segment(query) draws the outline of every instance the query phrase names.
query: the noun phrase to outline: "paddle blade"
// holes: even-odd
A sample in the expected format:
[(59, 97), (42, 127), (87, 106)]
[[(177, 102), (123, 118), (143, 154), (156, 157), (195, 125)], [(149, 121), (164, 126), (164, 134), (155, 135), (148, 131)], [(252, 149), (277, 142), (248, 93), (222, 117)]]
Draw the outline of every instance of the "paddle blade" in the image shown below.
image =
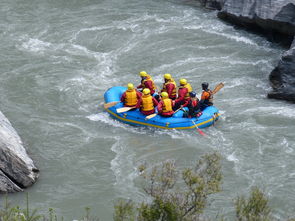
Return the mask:
[(116, 109), (117, 113), (127, 112), (128, 111), (135, 108), (136, 107), (124, 107)]
[(156, 116), (158, 114), (156, 113), (149, 115), (144, 119), (146, 120), (150, 119)]
[(116, 101), (114, 102), (105, 103), (104, 105), (104, 108), (107, 109), (113, 106), (114, 106), (120, 102), (121, 101)]
[(202, 130), (197, 127), (198, 132), (203, 136), (207, 136), (206, 135)]
[(217, 93), (220, 89), (224, 87), (224, 84), (223, 83), (219, 83), (212, 92), (213, 94)]

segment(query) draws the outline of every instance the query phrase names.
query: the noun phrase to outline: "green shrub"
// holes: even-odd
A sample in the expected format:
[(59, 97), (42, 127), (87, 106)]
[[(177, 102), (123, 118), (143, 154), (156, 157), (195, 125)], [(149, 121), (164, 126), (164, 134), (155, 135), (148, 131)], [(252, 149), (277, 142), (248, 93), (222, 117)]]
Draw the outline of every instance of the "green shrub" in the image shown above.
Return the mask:
[(209, 195), (219, 192), (221, 189), (221, 184), (222, 178), (221, 171), (220, 156), (216, 153), (204, 155), (196, 164), (195, 167), (184, 169), (181, 174), (177, 170), (174, 161), (165, 161), (160, 167), (156, 166), (148, 170), (145, 165), (140, 166), (139, 169), (144, 180), (143, 190), (152, 199), (149, 201), (140, 203), (139, 205), (132, 204), (132, 208), (130, 207), (131, 201), (121, 201), (115, 205), (115, 211), (114, 220), (119, 221), (129, 220), (130, 215), (133, 211), (132, 219), (143, 221), (151, 221), (162, 220), (160, 221), (198, 220), (203, 212), (207, 204), (207, 200)]

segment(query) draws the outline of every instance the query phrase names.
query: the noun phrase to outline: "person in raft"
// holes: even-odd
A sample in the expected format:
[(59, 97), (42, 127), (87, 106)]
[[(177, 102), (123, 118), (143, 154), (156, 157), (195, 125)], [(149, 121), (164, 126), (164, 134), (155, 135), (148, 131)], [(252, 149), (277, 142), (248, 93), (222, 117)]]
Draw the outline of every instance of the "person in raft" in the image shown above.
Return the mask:
[(156, 88), (153, 80), (151, 76), (144, 71), (141, 71), (139, 74), (141, 78), (141, 83), (138, 87), (137, 85), (137, 89), (141, 89), (144, 90), (146, 88), (150, 90), (151, 95), (153, 95), (155, 92)]
[(184, 112), (183, 117), (189, 117), (187, 118), (197, 117), (201, 116), (202, 113), (200, 109), (200, 105), (199, 100), (196, 96), (196, 93), (192, 91), (192, 92), (189, 93), (190, 97), (188, 100), (188, 102), (187, 106), (189, 111), (188, 112)]
[(168, 93), (168, 97), (173, 100), (177, 99), (176, 98), (177, 88), (176, 83), (172, 77), (171, 74), (167, 73), (164, 76), (164, 80), (163, 87), (161, 91), (162, 92), (166, 92)]
[(140, 108), (140, 112), (145, 115), (150, 115), (155, 113), (155, 108), (158, 104), (158, 102), (152, 95), (151, 97), (150, 90), (147, 88), (146, 87), (143, 91), (143, 95), (141, 97), (138, 101), (136, 108)]
[(202, 85), (202, 90), (203, 90), (202, 92), (200, 104), (200, 109), (203, 110), (207, 107), (213, 105), (213, 95), (212, 91), (208, 88), (209, 86), (210, 85), (206, 82), (203, 82)]
[(167, 92), (162, 92), (161, 95), (162, 99), (159, 103), (157, 107), (158, 111), (159, 114), (164, 117), (171, 117), (174, 113), (173, 109), (174, 103), (175, 102), (171, 99), (169, 97)]
[(180, 85), (178, 91), (178, 97), (175, 101), (175, 103), (174, 110), (178, 109), (182, 107), (186, 107), (188, 103), (188, 99), (190, 98), (189, 93), (192, 92), (192, 88), (190, 84), (189, 83), (188, 84), (186, 79), (180, 79)]
[(121, 98), (121, 102), (123, 102), (124, 106), (127, 107), (132, 107), (136, 105), (141, 96), (141, 93), (137, 91), (132, 83), (128, 83), (127, 88), (127, 90), (122, 94)]

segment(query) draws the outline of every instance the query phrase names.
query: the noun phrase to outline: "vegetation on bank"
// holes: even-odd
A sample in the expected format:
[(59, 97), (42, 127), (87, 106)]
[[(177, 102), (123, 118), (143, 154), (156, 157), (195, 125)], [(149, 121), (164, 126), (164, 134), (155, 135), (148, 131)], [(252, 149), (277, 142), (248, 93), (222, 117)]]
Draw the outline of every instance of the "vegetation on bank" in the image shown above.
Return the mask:
[[(114, 206), (114, 221), (192, 221), (209, 220), (203, 215), (204, 209), (208, 207), (208, 197), (221, 191), (222, 178), (221, 169), (220, 155), (216, 153), (203, 155), (193, 168), (187, 168), (180, 172), (176, 167), (174, 161), (167, 161), (158, 166), (148, 168), (147, 165), (140, 165), (139, 170), (142, 180), (142, 186), (144, 191), (148, 196), (146, 200), (139, 203), (124, 199), (119, 199)], [(249, 197), (241, 196), (237, 197), (234, 201), (235, 207), (235, 220), (240, 221), (272, 221), (277, 220), (272, 215), (272, 211), (269, 205), (268, 199), (262, 191), (256, 187), (252, 189)], [(27, 194), (26, 204), (26, 208), (23, 209), (17, 206), (11, 206), (8, 201), (6, 196), (4, 203), (0, 208), (0, 221), (53, 221), (64, 220), (62, 217), (58, 218), (52, 208), (45, 214), (41, 214), (37, 209), (31, 210), (29, 207), (29, 200)], [(81, 221), (90, 221), (99, 220), (98, 218), (90, 216), (90, 208), (85, 208), (86, 212), (84, 217), (80, 218)], [(221, 216), (214, 219), (222, 221), (226, 220)], [(288, 221), (295, 221), (295, 219), (291, 219)]]

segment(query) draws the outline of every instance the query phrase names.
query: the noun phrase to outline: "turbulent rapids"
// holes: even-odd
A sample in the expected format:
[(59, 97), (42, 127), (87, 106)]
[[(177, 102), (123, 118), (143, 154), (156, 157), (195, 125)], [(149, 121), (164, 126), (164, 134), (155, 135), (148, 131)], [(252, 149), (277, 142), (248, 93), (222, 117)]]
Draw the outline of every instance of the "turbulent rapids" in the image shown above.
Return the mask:
[[(213, 212), (222, 209), (226, 219), (234, 216), (231, 200), (240, 194), (246, 193), (253, 185), (262, 185), (269, 194), (272, 205), (276, 205), (276, 216), (286, 218), (294, 215), (295, 171), (295, 123), (294, 106), (285, 102), (267, 99), (267, 92), (271, 90), (268, 77), (285, 49), (266, 41), (264, 37), (238, 29), (216, 18), (216, 13), (189, 4), (195, 1), (161, 0), (139, 1), (135, 0), (68, 1), (64, 0), (40, 1), (26, 1), (2, 0), (0, 4), (1, 67), (0, 108), (22, 139), (41, 174), (37, 184), (28, 189), (31, 208), (39, 208), (45, 211), (52, 207), (68, 220), (80, 218), (84, 206), (92, 207), (92, 214), (103, 220), (112, 220), (113, 202), (122, 197), (137, 200), (146, 199), (138, 187), (138, 174), (135, 168), (143, 162), (157, 164), (167, 159), (174, 159), (181, 168), (190, 167), (204, 153), (218, 151), (222, 156), (222, 165), (224, 178), (223, 191), (207, 213), (214, 219), (217, 215)], [(99, 105), (104, 102), (104, 92), (116, 85), (126, 85), (130, 82), (139, 82), (138, 70), (145, 70), (152, 75), (156, 85), (163, 83), (162, 74), (171, 73), (175, 79), (188, 78), (195, 92), (202, 92), (201, 84), (204, 80), (214, 86), (223, 81), (225, 86), (214, 98), (214, 106), (219, 109), (220, 116), (216, 124), (203, 130), (208, 137), (199, 136), (196, 130), (167, 130), (150, 127), (135, 127), (113, 118)], [(24, 202), (25, 194), (20, 193), (11, 195), (12, 203)], [(151, 118), (143, 123), (153, 122)]]

